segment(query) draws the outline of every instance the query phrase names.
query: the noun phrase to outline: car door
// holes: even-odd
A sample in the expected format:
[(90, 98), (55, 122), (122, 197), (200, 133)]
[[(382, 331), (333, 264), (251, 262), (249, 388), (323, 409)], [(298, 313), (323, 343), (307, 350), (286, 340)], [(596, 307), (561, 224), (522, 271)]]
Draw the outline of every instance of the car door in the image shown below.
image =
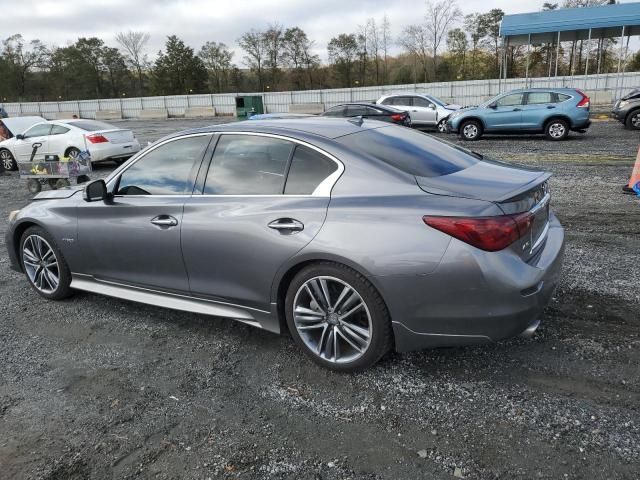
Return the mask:
[(437, 111), (435, 103), (432, 102), (425, 98), (418, 96), (414, 96), (412, 99), (413, 106), (411, 108), (411, 117), (413, 122), (415, 118), (421, 125), (430, 126), (435, 126), (437, 123)]
[(319, 231), (325, 219), (331, 187), (343, 169), (341, 164), (312, 146), (287, 138), (266, 134), (226, 133), (220, 135), (208, 169), (203, 168), (201, 195), (194, 195), (186, 201), (183, 219), (182, 238), (183, 253), (193, 295), (270, 312), (272, 283), (277, 272), (285, 262), (308, 244)]
[(550, 117), (556, 109), (557, 98), (555, 93), (543, 91), (527, 92), (525, 99), (525, 103), (522, 107), (522, 129), (527, 130), (542, 130), (546, 119)]
[(52, 124), (47, 123), (40, 123), (31, 127), (21, 135), (24, 137), (21, 139), (16, 139), (14, 146), (14, 152), (18, 161), (25, 162), (29, 162), (35, 145), (40, 143), (40, 146), (37, 150), (34, 159), (36, 161), (42, 161), (48, 149), (49, 136)]
[(168, 140), (150, 149), (108, 184), (109, 190), (113, 192), (113, 200), (106, 202), (82, 202), (78, 207), (78, 243), (84, 259), (82, 273), (104, 280), (147, 288), (188, 293), (189, 287), (187, 275), (182, 256), (180, 239), (184, 204), (192, 193), (196, 174), (212, 134), (192, 134)]
[(70, 131), (70, 128), (57, 124), (53, 124), (49, 137), (49, 140), (47, 146), (46, 153), (50, 155), (58, 155), (59, 158), (62, 159), (66, 150), (68, 146), (68, 135)]
[(483, 117), (485, 125), (485, 130), (498, 131), (514, 131), (522, 129), (522, 113), (524, 93), (514, 93), (505, 95), (499, 98), (485, 109)]

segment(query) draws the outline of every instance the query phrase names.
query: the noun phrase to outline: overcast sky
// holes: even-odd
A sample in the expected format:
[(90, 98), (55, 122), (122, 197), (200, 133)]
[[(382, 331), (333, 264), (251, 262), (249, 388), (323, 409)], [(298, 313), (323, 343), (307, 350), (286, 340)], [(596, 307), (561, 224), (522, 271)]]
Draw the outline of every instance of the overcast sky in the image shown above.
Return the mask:
[[(237, 49), (236, 41), (242, 33), (252, 27), (260, 29), (276, 21), (285, 27), (300, 26), (316, 42), (317, 52), (326, 60), (326, 45), (332, 36), (345, 32), (352, 32), (369, 17), (379, 19), (386, 13), (389, 17), (394, 35), (399, 34), (403, 26), (420, 21), (424, 11), (425, 0), (34, 0), (0, 0), (0, 39), (19, 32), (28, 40), (38, 38), (49, 45), (66, 46), (80, 36), (98, 36), (108, 44), (115, 46), (114, 36), (118, 31), (135, 30), (150, 32), (151, 37), (148, 49), (149, 57), (154, 58), (163, 45), (167, 35), (176, 34), (197, 51), (203, 43), (209, 40), (221, 41), (237, 51), (234, 61), (242, 65), (242, 55)], [(544, 0), (469, 0), (457, 2), (465, 14), (499, 8), (508, 14), (540, 10)], [(626, 3), (632, 0), (621, 0)]]

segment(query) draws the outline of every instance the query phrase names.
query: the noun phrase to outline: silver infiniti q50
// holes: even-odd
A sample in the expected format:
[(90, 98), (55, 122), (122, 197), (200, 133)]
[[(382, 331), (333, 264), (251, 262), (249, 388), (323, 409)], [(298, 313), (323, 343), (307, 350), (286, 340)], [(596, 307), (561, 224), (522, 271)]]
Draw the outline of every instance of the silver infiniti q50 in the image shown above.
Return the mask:
[(97, 180), (83, 187), (39, 193), (30, 205), (11, 214), (6, 240), (13, 268), (26, 274), (29, 284), (43, 297), (57, 301), (80, 289), (170, 308), (234, 319), (274, 332), (289, 331), (297, 344), (317, 363), (340, 371), (369, 367), (387, 352), (490, 342), (534, 331), (558, 281), (564, 248), (564, 231), (550, 208), (549, 174), (482, 159), (480, 155), (442, 142), (424, 133), (373, 121), (316, 118), (244, 122), (189, 131), (167, 137), (139, 153), (104, 180)]

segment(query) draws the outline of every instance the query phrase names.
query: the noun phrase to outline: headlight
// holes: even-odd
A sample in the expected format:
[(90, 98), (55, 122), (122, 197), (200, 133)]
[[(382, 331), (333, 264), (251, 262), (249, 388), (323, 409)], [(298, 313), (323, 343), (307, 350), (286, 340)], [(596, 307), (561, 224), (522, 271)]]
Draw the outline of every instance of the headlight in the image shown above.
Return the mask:
[(627, 105), (628, 105), (629, 102), (627, 101), (620, 101), (619, 105), (618, 106), (619, 108), (623, 108)]
[(14, 221), (17, 216), (20, 212), (20, 210), (13, 210), (15, 211), (11, 211), (9, 215), (9, 221), (10, 223)]

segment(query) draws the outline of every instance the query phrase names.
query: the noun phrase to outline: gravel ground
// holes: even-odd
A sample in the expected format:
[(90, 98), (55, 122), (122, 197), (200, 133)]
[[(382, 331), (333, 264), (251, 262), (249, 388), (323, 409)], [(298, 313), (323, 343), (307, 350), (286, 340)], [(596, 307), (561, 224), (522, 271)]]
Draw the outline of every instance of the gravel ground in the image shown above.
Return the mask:
[[(479, 153), (541, 166), (555, 173), (551, 181), (554, 208), (568, 232), (564, 278), (536, 336), (487, 346), (433, 350), (405, 355), (392, 354), (373, 369), (357, 375), (336, 374), (314, 366), (286, 336), (281, 337), (226, 320), (166, 310), (85, 293), (51, 304), (36, 296), (22, 276), (10, 271), (4, 245), (0, 245), (0, 478), (142, 478), (441, 479), (452, 478), (487, 479), (638, 479), (640, 468), (640, 274), (636, 264), (640, 245), (640, 199), (620, 193), (620, 185), (627, 182), (638, 146), (638, 134), (624, 130), (615, 122), (598, 122), (587, 135), (562, 143), (516, 138), (482, 140), (472, 145)], [(30, 196), (15, 174), (0, 178), (0, 219), (27, 202)], [(144, 142), (185, 127), (213, 122), (174, 121), (152, 123), (126, 122)], [(95, 175), (106, 175), (112, 168), (104, 166)], [(4, 236), (6, 221), (0, 221), (0, 233)]]

